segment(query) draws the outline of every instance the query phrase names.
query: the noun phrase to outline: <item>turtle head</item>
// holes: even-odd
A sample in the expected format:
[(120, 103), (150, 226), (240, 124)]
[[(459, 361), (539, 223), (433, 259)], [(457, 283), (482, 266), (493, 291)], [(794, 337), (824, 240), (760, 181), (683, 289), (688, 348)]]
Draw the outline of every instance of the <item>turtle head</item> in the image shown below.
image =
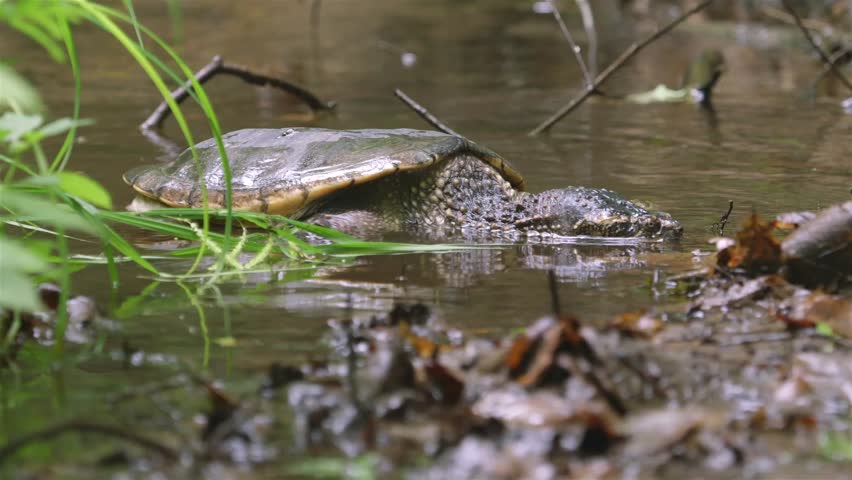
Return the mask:
[(569, 187), (564, 189), (552, 190), (531, 196), (533, 216), (533, 221), (528, 225), (519, 225), (530, 229), (548, 231), (554, 234), (566, 236), (628, 237), (677, 239), (682, 235), (682, 226), (667, 213), (651, 211), (633, 202), (626, 200), (611, 190), (580, 187)]

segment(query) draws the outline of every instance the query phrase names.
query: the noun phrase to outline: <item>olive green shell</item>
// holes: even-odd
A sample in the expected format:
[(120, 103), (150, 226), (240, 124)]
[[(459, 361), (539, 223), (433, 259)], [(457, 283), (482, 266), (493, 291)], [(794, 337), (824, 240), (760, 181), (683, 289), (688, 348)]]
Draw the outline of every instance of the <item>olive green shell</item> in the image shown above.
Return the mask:
[[(500, 156), (463, 138), (437, 132), (406, 129), (386, 130), (377, 129), (342, 131), (312, 128), (288, 128), (284, 129), (246, 129), (228, 133), (222, 136), (231, 168), (233, 204), (236, 209), (291, 215), (312, 202), (333, 192), (400, 172), (422, 169), (460, 154), (473, 155), (497, 170), (515, 188), (523, 190), (523, 178)], [(131, 170), (124, 175), (124, 180), (140, 194), (173, 207), (201, 207), (202, 197), (196, 161), (188, 148), (174, 161), (167, 164), (143, 166)], [(209, 206), (215, 209), (224, 207), (225, 183), (221, 160), (215, 139), (209, 139), (194, 146), (203, 170), (200, 178), (206, 182)]]

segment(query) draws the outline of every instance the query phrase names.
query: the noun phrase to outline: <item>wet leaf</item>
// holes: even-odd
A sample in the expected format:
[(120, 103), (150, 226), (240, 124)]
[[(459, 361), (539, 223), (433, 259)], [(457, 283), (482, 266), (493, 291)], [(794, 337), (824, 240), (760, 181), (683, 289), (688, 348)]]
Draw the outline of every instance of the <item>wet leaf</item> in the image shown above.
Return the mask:
[(725, 249), (717, 254), (717, 265), (724, 268), (733, 269), (741, 269), (752, 275), (776, 272), (781, 264), (781, 247), (773, 232), (774, 228), (772, 224), (762, 221), (756, 214), (752, 214), (746, 221), (744, 225), (736, 234), (736, 245)]
[(59, 181), (58, 186), (65, 192), (80, 198), (102, 208), (112, 209), (112, 202), (111, 197), (107, 190), (97, 182), (89, 177), (81, 173), (64, 171), (58, 174)]
[(663, 84), (661, 84), (649, 91), (629, 95), (625, 98), (629, 101), (640, 104), (663, 103), (684, 101), (689, 98), (689, 89), (672, 89)]

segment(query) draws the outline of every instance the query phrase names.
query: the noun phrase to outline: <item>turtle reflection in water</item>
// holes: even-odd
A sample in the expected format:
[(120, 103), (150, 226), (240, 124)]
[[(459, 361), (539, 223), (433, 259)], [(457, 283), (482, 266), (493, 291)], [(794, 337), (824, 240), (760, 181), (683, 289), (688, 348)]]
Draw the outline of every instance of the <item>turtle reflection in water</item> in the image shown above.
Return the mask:
[[(574, 236), (677, 238), (683, 228), (666, 213), (649, 211), (609, 190), (574, 186), (535, 194), (523, 192), (524, 180), (502, 157), (461, 137), (436, 132), (403, 129), (338, 131), (312, 128), (245, 129), (223, 135), (232, 171), (233, 208), (284, 215), (359, 235), (369, 235), (389, 231), (407, 231), (441, 235), (457, 233), (476, 236), (515, 238), (519, 237)], [(201, 207), (203, 197), (198, 178), (206, 182), (210, 208), (224, 207), (225, 183), (220, 156), (214, 139), (196, 145), (202, 171), (200, 176), (189, 149), (169, 164), (138, 167), (123, 177), (140, 195), (172, 207)]]

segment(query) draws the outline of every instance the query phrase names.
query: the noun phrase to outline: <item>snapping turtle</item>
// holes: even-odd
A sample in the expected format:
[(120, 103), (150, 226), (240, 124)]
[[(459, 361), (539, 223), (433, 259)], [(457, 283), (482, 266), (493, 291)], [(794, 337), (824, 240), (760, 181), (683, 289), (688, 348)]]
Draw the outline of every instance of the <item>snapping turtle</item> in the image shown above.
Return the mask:
[[(573, 187), (534, 194), (523, 192), (524, 180), (502, 157), (461, 137), (436, 132), (405, 129), (340, 131), (312, 128), (289, 128), (281, 129), (244, 129), (223, 135), (233, 175), (233, 208), (285, 215), (357, 234), (394, 230), (411, 230), (439, 234), (455, 232), (512, 237), (518, 235), (537, 236), (678, 237), (683, 229), (667, 213), (652, 213), (609, 190)], [(123, 179), (141, 195), (172, 207), (199, 207), (203, 203), (196, 163), (188, 149), (170, 164), (138, 167), (126, 173)], [(224, 174), (215, 141), (211, 138), (195, 146), (203, 169), (200, 178), (206, 182), (210, 208), (224, 207)]]

